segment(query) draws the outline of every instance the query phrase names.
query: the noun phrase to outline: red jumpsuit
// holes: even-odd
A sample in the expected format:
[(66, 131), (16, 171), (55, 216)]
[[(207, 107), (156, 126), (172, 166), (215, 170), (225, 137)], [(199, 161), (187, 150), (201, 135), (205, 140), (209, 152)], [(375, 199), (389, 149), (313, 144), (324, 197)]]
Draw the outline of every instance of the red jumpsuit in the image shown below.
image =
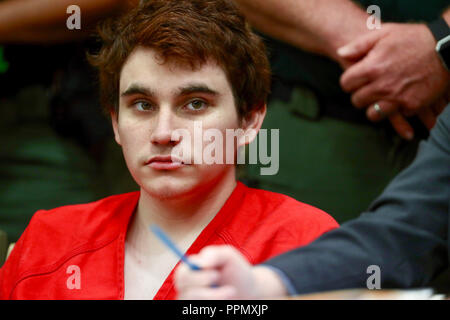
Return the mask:
[[(66, 206), (46, 211), (38, 211), (33, 217), (5, 264), (0, 270), (0, 299), (124, 299), (124, 257), (125, 239), (129, 221), (135, 211), (140, 195), (139, 191), (110, 197), (88, 204)], [(239, 249), (251, 263), (255, 264), (299, 246), (303, 246), (338, 225), (332, 217), (317, 208), (304, 204), (284, 195), (256, 189), (249, 188), (238, 182), (235, 189), (219, 212), (201, 233), (188, 250), (187, 254), (197, 253), (204, 247), (210, 245), (231, 245)], [(173, 282), (174, 268), (153, 299), (176, 299), (176, 293)]]

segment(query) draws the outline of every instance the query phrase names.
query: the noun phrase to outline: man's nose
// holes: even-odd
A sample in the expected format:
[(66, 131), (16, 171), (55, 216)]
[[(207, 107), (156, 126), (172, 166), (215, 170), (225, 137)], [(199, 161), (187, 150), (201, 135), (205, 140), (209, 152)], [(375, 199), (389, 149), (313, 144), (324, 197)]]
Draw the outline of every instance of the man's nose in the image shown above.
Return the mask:
[(159, 145), (165, 145), (169, 144), (176, 145), (179, 141), (173, 133), (176, 129), (175, 124), (175, 115), (169, 110), (161, 110), (158, 115), (156, 119), (156, 123), (151, 135), (151, 143)]

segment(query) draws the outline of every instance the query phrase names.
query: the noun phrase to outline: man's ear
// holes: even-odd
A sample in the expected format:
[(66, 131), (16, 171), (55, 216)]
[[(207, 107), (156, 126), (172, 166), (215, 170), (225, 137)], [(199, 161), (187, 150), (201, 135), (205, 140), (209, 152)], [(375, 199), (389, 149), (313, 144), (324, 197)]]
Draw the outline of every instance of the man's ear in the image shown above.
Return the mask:
[(112, 124), (112, 125), (114, 133), (115, 140), (120, 146), (121, 144), (119, 131), (118, 133), (118, 115), (116, 112), (112, 112), (110, 113)]
[(244, 136), (240, 137), (239, 143), (239, 147), (249, 144), (255, 139), (263, 123), (266, 113), (267, 108), (265, 103), (262, 107), (251, 112), (247, 115), (245, 117), (242, 121), (241, 127), (245, 132)]

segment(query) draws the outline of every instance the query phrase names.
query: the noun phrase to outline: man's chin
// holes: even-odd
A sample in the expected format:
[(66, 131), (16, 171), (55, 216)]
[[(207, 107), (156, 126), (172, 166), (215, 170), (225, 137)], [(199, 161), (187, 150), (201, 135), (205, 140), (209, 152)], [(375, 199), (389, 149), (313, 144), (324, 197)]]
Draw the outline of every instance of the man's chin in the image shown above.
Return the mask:
[(179, 185), (171, 183), (173, 184), (160, 184), (153, 186), (146, 186), (142, 189), (151, 197), (161, 200), (173, 200), (180, 199), (184, 197), (188, 196), (194, 192), (195, 187), (187, 184), (181, 184)]

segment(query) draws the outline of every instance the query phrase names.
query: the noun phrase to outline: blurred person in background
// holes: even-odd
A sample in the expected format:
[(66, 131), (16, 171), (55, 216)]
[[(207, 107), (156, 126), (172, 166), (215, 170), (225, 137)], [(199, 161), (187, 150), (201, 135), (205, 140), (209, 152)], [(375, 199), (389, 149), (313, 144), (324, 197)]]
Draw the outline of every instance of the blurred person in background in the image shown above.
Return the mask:
[[(118, 148), (109, 143), (113, 134), (109, 121), (101, 112), (94, 73), (86, 60), (86, 48), (96, 47), (89, 39), (98, 21), (122, 12), (135, 5), (137, 1), (107, 0), (94, 1), (86, 0), (71, 1), (25, 0), (0, 0), (0, 108), (2, 115), (0, 122), (0, 185), (0, 229), (6, 232), (11, 243), (17, 241), (35, 211), (39, 209), (95, 200), (107, 194), (136, 190), (137, 188), (128, 173)], [(76, 4), (80, 9), (81, 28), (70, 30), (66, 23), (73, 13), (67, 8)], [(112, 172), (116, 183), (111, 183)]]
[[(445, 23), (450, 23), (448, 0), (433, 0), (425, 2), (418, 0), (320, 0), (310, 1), (288, 0), (234, 0), (253, 26), (266, 36), (274, 77), (272, 92), (268, 105), (268, 114), (263, 128), (280, 128), (280, 170), (276, 176), (260, 176), (258, 166), (247, 166), (246, 179), (250, 185), (290, 195), (298, 200), (313, 204), (329, 213), (340, 223), (356, 217), (384, 188), (391, 179), (411, 162), (415, 155), (419, 141), (425, 138), (448, 101), (450, 75), (435, 50), (437, 41), (446, 36)], [(380, 21), (366, 10), (374, 4), (380, 9)], [(433, 33), (427, 24), (432, 22), (443, 30), (443, 36)]]

